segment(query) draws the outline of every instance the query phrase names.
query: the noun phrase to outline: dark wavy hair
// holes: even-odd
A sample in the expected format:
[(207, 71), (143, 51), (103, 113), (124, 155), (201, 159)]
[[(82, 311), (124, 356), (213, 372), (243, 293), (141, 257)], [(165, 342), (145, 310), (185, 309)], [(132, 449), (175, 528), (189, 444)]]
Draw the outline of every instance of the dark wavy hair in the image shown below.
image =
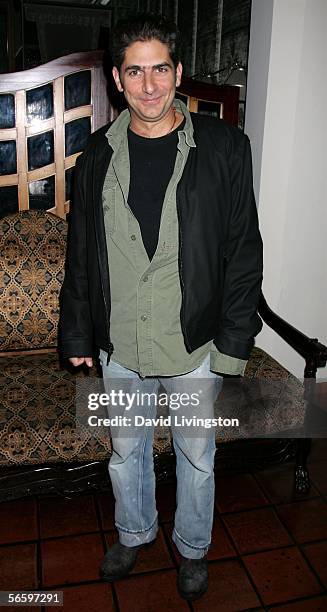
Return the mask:
[(174, 23), (168, 20), (163, 16), (158, 16), (150, 13), (143, 13), (118, 21), (113, 31), (110, 47), (110, 51), (113, 64), (119, 71), (124, 60), (126, 49), (135, 42), (139, 41), (143, 42), (155, 39), (168, 46), (170, 57), (176, 67), (180, 60), (180, 35), (178, 30)]

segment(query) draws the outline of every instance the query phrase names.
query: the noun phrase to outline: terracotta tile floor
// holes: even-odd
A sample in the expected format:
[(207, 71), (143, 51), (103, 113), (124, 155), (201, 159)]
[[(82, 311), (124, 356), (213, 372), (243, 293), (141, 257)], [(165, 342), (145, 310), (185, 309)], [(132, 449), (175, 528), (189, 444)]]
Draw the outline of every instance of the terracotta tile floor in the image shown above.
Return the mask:
[[(180, 557), (171, 537), (175, 504), (175, 489), (173, 484), (160, 484), (157, 493), (160, 527), (156, 543), (140, 553), (136, 567), (129, 577), (111, 585), (102, 583), (98, 576), (99, 565), (106, 550), (115, 540), (113, 499), (111, 493), (87, 494), (70, 498), (38, 496), (0, 504), (0, 590), (56, 589), (64, 592), (64, 606), (57, 609), (67, 612), (167, 612), (189, 610), (211, 612), (266, 610), (290, 612), (322, 612), (327, 610), (327, 441), (314, 440), (309, 464), (313, 487), (307, 495), (294, 495), (292, 491), (293, 470), (290, 464), (245, 474), (219, 471), (216, 480), (216, 505), (212, 544), (209, 555), (210, 588), (203, 598), (191, 605), (183, 601), (177, 593), (176, 580)], [(23, 608), (45, 612), (49, 608)], [(13, 610), (9, 606), (0, 610)]]

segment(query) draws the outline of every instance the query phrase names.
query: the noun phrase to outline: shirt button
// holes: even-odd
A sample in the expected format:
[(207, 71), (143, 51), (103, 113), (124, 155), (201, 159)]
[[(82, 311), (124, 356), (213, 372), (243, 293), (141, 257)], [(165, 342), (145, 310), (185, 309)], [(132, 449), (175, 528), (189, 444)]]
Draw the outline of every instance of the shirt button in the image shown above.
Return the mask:
[(148, 280), (148, 276), (146, 276), (143, 278), (143, 282), (147, 282)]
[(146, 315), (142, 315), (141, 318), (142, 321), (146, 321), (147, 320), (147, 316)]
[(131, 236), (131, 240), (134, 240), (132, 241), (136, 240), (136, 236), (134, 234), (132, 235)]

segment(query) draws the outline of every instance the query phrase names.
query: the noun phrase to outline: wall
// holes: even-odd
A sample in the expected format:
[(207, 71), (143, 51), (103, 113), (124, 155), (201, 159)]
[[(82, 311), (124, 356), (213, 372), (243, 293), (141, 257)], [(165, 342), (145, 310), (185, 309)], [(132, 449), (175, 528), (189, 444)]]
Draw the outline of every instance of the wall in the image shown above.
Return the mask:
[(252, 149), (253, 163), (253, 175), (254, 189), (258, 205), (259, 203), (259, 197), (261, 170), (261, 164), (266, 108), (271, 40), (272, 19), (274, 0), (252, 0), (251, 22), (248, 65), (246, 107), (245, 128), (245, 132), (250, 136)]
[[(259, 215), (264, 244), (264, 292), (268, 302), (280, 315), (311, 337), (318, 337), (323, 343), (327, 344), (327, 257), (326, 253), (327, 229), (327, 166), (325, 121), (327, 92), (326, 71), (326, 58), (327, 2), (323, 0), (253, 0), (250, 42), (248, 93), (245, 128), (252, 142), (253, 150), (256, 194), (259, 206)], [(295, 374), (301, 376), (303, 372), (303, 359), (265, 326), (256, 343), (267, 350)], [(327, 377), (327, 367), (318, 371), (318, 377)]]

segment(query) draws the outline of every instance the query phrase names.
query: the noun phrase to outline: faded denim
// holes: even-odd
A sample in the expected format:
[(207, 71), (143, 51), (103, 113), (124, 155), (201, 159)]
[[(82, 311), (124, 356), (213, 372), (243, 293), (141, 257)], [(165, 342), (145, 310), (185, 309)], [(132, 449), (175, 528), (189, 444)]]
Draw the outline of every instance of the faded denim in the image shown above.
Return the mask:
[[(153, 448), (154, 426), (131, 427), (127, 435), (122, 429), (116, 428), (111, 430), (113, 450), (109, 463), (109, 472), (116, 502), (115, 507), (115, 523), (119, 533), (119, 541), (126, 546), (134, 546), (150, 542), (156, 537), (158, 526), (158, 519), (155, 496), (155, 478), (153, 466)], [(202, 558), (207, 552), (210, 544), (213, 519), (214, 499), (214, 483), (215, 427), (202, 431), (198, 437), (187, 437), (183, 432), (183, 427), (175, 427), (172, 420), (173, 443), (176, 456), (177, 498), (173, 535), (173, 539), (180, 553), (187, 558)], [(222, 378), (210, 371), (210, 355), (198, 368), (187, 374), (173, 377), (147, 377), (143, 379), (136, 372), (127, 369), (112, 361), (106, 366), (107, 354), (102, 350), (100, 356), (106, 393), (123, 385), (130, 392), (137, 389), (144, 393), (157, 393), (161, 384), (167, 394), (189, 392), (188, 382), (190, 378), (206, 379), (206, 399), (191, 412), (198, 417), (213, 418), (213, 403), (221, 390)], [(158, 409), (154, 404), (140, 408), (138, 413), (148, 418), (155, 418)], [(176, 413), (169, 408), (169, 414)], [(109, 417), (113, 414), (110, 406)], [(127, 413), (122, 409), (122, 414), (133, 414)]]

